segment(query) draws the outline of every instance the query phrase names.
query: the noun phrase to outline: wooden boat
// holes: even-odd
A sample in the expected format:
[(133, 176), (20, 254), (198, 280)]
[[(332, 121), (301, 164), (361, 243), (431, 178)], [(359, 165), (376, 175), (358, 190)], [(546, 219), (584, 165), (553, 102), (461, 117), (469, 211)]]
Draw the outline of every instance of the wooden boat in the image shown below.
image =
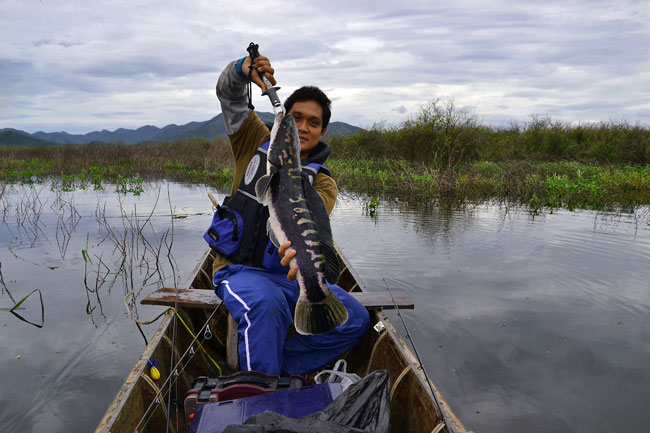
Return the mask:
[[(215, 309), (220, 303), (212, 288), (212, 256), (208, 250), (184, 287), (179, 290), (158, 291), (158, 300), (166, 296), (163, 302), (150, 301), (145, 303), (169, 304), (172, 299), (182, 320), (174, 322), (174, 312), (170, 309), (100, 422), (95, 432), (159, 432), (167, 430), (168, 410), (172, 411), (170, 415), (169, 431), (179, 433), (185, 432), (184, 414), (180, 405), (168, 405), (168, 401), (182, 401), (183, 395), (191, 386), (194, 379), (199, 376), (217, 377), (218, 373), (207, 355), (226, 365), (229, 315), (224, 306)], [(359, 344), (344, 355), (350, 372), (363, 376), (377, 369), (386, 369), (390, 375), (391, 421), (392, 432), (467, 432), (433, 384), (429, 385), (415, 356), (382, 310), (395, 305), (398, 296), (390, 293), (390, 302), (382, 298), (382, 294), (362, 292), (361, 280), (338, 249), (342, 269), (337, 284), (358, 297), (364, 296), (362, 303), (370, 310), (371, 326), (370, 331)], [(150, 377), (150, 357), (159, 361), (160, 380), (157, 384)], [(169, 378), (172, 349), (177, 369)], [(172, 396), (169, 400), (167, 391), (171, 388)], [(183, 293), (176, 298), (174, 293)], [(397, 304), (405, 302), (401, 298)]]

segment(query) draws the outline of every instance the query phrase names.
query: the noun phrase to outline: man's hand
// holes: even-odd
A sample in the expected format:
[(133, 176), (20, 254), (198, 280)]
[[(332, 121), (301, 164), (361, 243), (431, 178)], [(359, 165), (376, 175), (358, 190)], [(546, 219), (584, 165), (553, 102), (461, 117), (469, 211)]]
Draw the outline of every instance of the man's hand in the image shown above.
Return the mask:
[(264, 56), (260, 56), (256, 58), (252, 65), (254, 69), (248, 69), (251, 64), (251, 58), (249, 55), (242, 64), (242, 72), (247, 76), (249, 75), (249, 71), (252, 72), (251, 81), (261, 88), (264, 93), (267, 89), (261, 77), (263, 75), (274, 85), (277, 83), (273, 75), (275, 70), (271, 66), (270, 60)]
[[(296, 256), (296, 251), (291, 248), (291, 242), (287, 241), (277, 250), (281, 258), (281, 262), (282, 266), (289, 266), (291, 259)], [(298, 269), (297, 265), (290, 268), (286, 278), (290, 281), (294, 281), (296, 277)]]

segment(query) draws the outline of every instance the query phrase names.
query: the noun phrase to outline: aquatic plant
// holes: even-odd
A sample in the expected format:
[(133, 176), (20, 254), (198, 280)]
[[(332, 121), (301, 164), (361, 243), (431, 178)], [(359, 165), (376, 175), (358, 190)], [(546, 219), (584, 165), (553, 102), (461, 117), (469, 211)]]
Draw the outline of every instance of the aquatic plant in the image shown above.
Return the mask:
[[(412, 116), (397, 126), (389, 127), (380, 123), (367, 130), (346, 137), (336, 136), (328, 138), (333, 150), (328, 163), (340, 187), (352, 192), (412, 201), (444, 198), (461, 202), (494, 199), (538, 207), (557, 207), (598, 209), (620, 205), (650, 204), (650, 169), (646, 166), (650, 158), (650, 128), (626, 123), (571, 124), (555, 121), (547, 117), (532, 116), (530, 122), (495, 128), (480, 125), (474, 112), (466, 108), (458, 108), (451, 99), (434, 98), (424, 105)], [(97, 144), (28, 149), (0, 148), (0, 180), (9, 183), (37, 183), (52, 175), (52, 184), (63, 191), (80, 188), (104, 189), (113, 185), (120, 194), (140, 194), (145, 178), (165, 178), (177, 181), (211, 185), (218, 189), (229, 188), (233, 175), (233, 157), (227, 138), (221, 137), (211, 140), (197, 138), (158, 143), (146, 143), (137, 145)]]
[[(41, 329), (44, 325), (44, 304), (42, 294), (40, 289), (34, 289), (28, 294), (22, 298), (11, 307), (9, 308), (0, 308), (0, 311), (8, 311), (20, 320), (24, 322), (34, 326)], [(29, 320), (25, 318), (20, 314), (16, 311), (23, 309), (21, 306), (30, 296), (38, 291), (39, 294), (41, 310), (41, 323), (36, 323)]]

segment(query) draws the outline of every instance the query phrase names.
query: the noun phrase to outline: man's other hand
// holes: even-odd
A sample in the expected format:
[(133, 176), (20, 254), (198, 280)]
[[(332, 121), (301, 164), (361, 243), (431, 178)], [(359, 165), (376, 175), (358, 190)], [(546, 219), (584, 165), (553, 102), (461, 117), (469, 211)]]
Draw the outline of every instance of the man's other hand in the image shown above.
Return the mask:
[[(277, 250), (281, 258), (281, 262), (282, 266), (289, 266), (291, 261), (296, 255), (296, 251), (291, 248), (291, 242), (287, 241)], [(294, 281), (296, 277), (298, 270), (298, 266), (292, 266), (289, 271), (286, 278), (290, 281)]]

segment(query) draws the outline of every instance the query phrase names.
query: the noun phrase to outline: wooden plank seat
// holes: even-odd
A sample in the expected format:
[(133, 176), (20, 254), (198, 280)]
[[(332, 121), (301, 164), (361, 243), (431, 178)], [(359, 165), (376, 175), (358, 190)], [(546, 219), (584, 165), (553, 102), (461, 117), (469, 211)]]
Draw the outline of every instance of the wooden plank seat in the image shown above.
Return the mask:
[[(221, 301), (212, 290), (166, 288), (161, 288), (144, 298), (140, 303), (148, 305), (177, 306), (181, 308), (196, 308), (213, 309), (220, 305)], [(369, 310), (392, 309), (413, 309), (414, 305), (408, 293), (401, 291), (394, 292), (348, 292)], [(237, 324), (229, 313), (228, 318), (227, 349), (226, 362), (231, 368), (235, 369), (239, 368), (238, 353), (238, 343)]]
[[(152, 305), (173, 306), (178, 305), (179, 308), (196, 308), (213, 309), (220, 305), (221, 301), (212, 290), (189, 289), (161, 288), (142, 299), (141, 304)], [(369, 310), (392, 309), (414, 309), (414, 304), (407, 292), (401, 291), (393, 291), (391, 297), (391, 292), (348, 292)]]

